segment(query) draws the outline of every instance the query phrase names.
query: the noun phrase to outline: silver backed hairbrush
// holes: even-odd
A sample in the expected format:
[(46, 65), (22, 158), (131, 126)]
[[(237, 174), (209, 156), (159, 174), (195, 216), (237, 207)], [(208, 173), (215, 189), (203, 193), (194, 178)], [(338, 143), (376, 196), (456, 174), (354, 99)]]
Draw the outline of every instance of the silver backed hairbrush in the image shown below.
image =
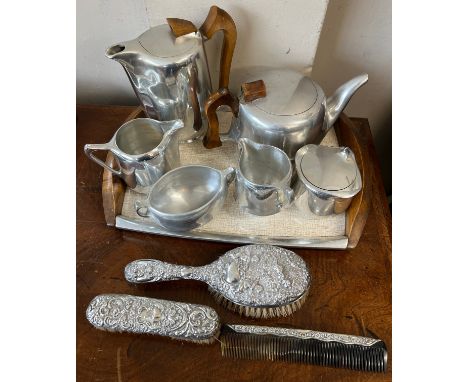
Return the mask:
[(146, 333), (199, 343), (212, 343), (219, 337), (222, 355), (226, 357), (297, 362), (325, 366), (347, 368), (364, 371), (381, 372), (386, 371), (387, 353), (384, 342), (378, 339), (349, 335), (294, 329), (247, 325), (223, 325), (220, 330), (220, 319), (214, 310), (206, 306), (168, 301), (136, 296), (111, 294), (97, 296), (91, 301), (86, 312), (87, 318), (92, 325), (102, 330), (132, 333)]
[(269, 245), (249, 245), (236, 248), (227, 252), (214, 262), (205, 266), (195, 267), (175, 265), (151, 259), (137, 260), (127, 265), (124, 272), (126, 280), (133, 283), (146, 283), (182, 279), (193, 279), (207, 283), (217, 302), (230, 309), (249, 317), (264, 318), (289, 315), (301, 307), (308, 293), (311, 278), (306, 264), (303, 259), (293, 252), (282, 248)]

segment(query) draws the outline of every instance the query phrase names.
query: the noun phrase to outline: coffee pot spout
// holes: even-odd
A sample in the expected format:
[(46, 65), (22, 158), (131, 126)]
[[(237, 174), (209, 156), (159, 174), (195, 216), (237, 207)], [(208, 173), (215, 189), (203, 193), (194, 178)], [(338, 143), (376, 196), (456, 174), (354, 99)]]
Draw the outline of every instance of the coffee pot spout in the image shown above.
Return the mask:
[(113, 45), (106, 49), (105, 53), (106, 57), (107, 57), (114, 60), (126, 61), (130, 53), (133, 49), (131, 49), (132, 43), (134, 41), (126, 41), (128, 42), (123, 42), (116, 44)]
[(368, 74), (365, 73), (355, 77), (339, 87), (332, 96), (328, 97), (326, 103), (325, 122), (327, 130), (332, 127), (338, 118), (341, 113), (344, 109), (355, 92), (368, 81)]

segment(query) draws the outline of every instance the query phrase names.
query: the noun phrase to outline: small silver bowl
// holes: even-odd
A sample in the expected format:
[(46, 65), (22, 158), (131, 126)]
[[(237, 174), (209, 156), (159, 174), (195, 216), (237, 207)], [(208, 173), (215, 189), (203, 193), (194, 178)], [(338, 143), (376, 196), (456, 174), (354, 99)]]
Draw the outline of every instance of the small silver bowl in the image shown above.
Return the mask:
[(353, 152), (347, 147), (328, 147), (319, 145), (309, 144), (297, 151), (295, 159), (295, 164), (298, 177), (294, 186), (294, 192), (296, 200), (296, 205), (301, 206), (300, 199), (302, 195), (307, 194), (308, 209), (317, 215), (322, 215), (339, 214), (345, 212), (351, 203), (352, 199), (362, 189), (362, 179)]
[(135, 206), (137, 214), (142, 217), (150, 217), (166, 229), (174, 231), (186, 231), (197, 228), (210, 221), (223, 205), (229, 184), (234, 180), (235, 169), (230, 167), (222, 171), (206, 166), (198, 165), (190, 165), (177, 168), (165, 174), (155, 183), (145, 201), (136, 201)]

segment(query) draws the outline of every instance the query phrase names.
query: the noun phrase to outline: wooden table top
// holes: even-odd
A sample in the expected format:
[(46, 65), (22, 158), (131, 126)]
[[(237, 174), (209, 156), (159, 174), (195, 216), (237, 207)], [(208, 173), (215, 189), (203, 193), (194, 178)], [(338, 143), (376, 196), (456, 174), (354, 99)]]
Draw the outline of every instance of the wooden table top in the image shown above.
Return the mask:
[[(372, 169), (373, 194), (371, 212), (359, 243), (355, 249), (333, 250), (294, 249), (308, 264), (312, 277), (312, 285), (309, 296), (302, 308), (289, 317), (265, 320), (246, 319), (217, 305), (204, 284), (196, 281), (165, 282), (150, 286), (130, 285), (124, 280), (123, 271), (126, 264), (136, 259), (149, 258), (194, 266), (207, 264), (236, 245), (180, 239), (126, 231), (106, 226), (102, 206), (101, 188), (102, 168), (86, 158), (83, 152), (84, 143), (106, 143), (132, 110), (132, 107), (106, 106), (77, 106), (77, 212), (77, 310), (77, 381), (86, 381), (256, 381), (316, 380), (325, 381), (391, 381), (391, 218), (367, 119), (352, 119), (368, 138)], [(220, 344), (199, 345), (152, 336), (102, 332), (88, 324), (85, 315), (86, 307), (93, 297), (103, 293), (121, 293), (208, 305), (216, 309), (223, 323), (240, 323), (260, 325), (279, 325), (323, 331), (378, 337), (386, 342), (389, 353), (388, 371), (384, 375), (308, 365), (260, 361), (236, 360), (221, 357)]]

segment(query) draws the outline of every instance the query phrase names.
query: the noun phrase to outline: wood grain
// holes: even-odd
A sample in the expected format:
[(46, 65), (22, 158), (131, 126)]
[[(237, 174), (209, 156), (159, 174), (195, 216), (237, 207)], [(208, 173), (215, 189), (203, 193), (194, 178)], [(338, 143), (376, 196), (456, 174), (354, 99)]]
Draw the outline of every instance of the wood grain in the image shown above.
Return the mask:
[[(115, 226), (116, 216), (120, 214), (123, 206), (126, 184), (122, 179), (113, 175), (109, 170), (105, 169), (103, 170), (102, 191), (103, 206), (106, 223), (111, 226)], [(145, 114), (143, 109), (140, 105), (132, 111), (122, 123), (122, 124), (136, 118), (144, 118)], [(112, 153), (109, 151), (106, 158), (106, 164), (113, 168), (118, 168), (118, 165)]]
[(206, 19), (200, 28), (200, 32), (209, 39), (218, 31), (223, 31), (223, 43), (220, 62), (220, 66), (219, 89), (228, 88), (229, 82), (230, 70), (235, 47), (237, 38), (237, 31), (236, 26), (231, 16), (224, 10), (216, 6), (211, 6)]
[(372, 183), (370, 180), (370, 161), (368, 151), (368, 143), (359, 131), (355, 124), (354, 125), (343, 112), (335, 124), (335, 130), (340, 145), (349, 147), (354, 153), (358, 167), (360, 171), (362, 179), (362, 190), (353, 199), (346, 213), (346, 224), (345, 233), (348, 238), (348, 248), (355, 248), (358, 243), (365, 226), (371, 206)]
[[(107, 141), (134, 108), (126, 107), (79, 106), (77, 112), (77, 217), (76, 235), (77, 239), (76, 266), (76, 356), (78, 381), (225, 381), (390, 381), (392, 376), (391, 281), (391, 222), (376, 155), (367, 121), (363, 119), (353, 119), (368, 146), (370, 179), (373, 187), (371, 192), (372, 208), (357, 248), (343, 251), (301, 249), (295, 251), (306, 261), (312, 276), (312, 287), (303, 307), (290, 317), (262, 321), (242, 318), (217, 305), (204, 284), (194, 281), (176, 281), (147, 286), (128, 285), (123, 276), (123, 269), (128, 262), (142, 258), (154, 258), (179, 264), (196, 265), (207, 264), (235, 246), (230, 244), (187, 240), (119, 230), (106, 225), (102, 209), (101, 188), (102, 168), (89, 160), (83, 152), (83, 145), (90, 141)], [(94, 296), (102, 293), (126, 293), (143, 296), (203, 304), (214, 307), (224, 323), (235, 323), (291, 326), (333, 332), (377, 336), (385, 341), (389, 351), (389, 371), (385, 374), (376, 374), (298, 364), (227, 359), (221, 357), (219, 345), (203, 346), (149, 336), (101, 332), (93, 328), (85, 318), (86, 307)]]
[(176, 18), (167, 18), (166, 20), (171, 29), (172, 32), (176, 38), (179, 37), (183, 36), (187, 34), (197, 32), (197, 29), (193, 23), (187, 20)]
[(204, 148), (210, 149), (222, 146), (219, 133), (219, 122), (216, 111), (221, 105), (228, 105), (236, 118), (238, 116), (239, 106), (237, 98), (233, 96), (227, 88), (223, 88), (210, 96), (205, 104), (205, 111), (208, 122), (208, 128), (203, 140)]
[(265, 84), (263, 80), (259, 80), (251, 82), (241, 84), (241, 89), (243, 97), (245, 102), (251, 102), (257, 99), (266, 97), (267, 93), (266, 92), (266, 88)]

